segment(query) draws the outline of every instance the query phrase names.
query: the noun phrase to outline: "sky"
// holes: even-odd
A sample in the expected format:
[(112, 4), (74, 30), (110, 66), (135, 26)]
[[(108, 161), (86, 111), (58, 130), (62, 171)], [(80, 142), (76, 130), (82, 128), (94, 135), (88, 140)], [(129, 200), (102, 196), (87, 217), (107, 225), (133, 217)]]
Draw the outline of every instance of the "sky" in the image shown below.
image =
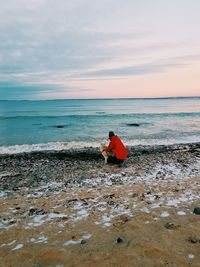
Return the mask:
[(200, 96), (200, 33), (199, 29), (200, 21), (200, 0), (194, 0), (100, 0), (16, 0), (0, 0), (0, 99), (33, 99), (37, 100), (48, 99), (83, 98), (127, 98), (160, 97), (191, 96)]

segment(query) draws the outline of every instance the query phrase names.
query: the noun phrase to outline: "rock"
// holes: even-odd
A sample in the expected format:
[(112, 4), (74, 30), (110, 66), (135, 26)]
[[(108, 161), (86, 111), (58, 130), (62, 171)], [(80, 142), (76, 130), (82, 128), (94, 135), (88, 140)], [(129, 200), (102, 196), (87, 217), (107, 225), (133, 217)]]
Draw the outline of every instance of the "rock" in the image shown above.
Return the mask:
[(133, 193), (131, 197), (133, 198), (138, 197), (138, 193)]
[(8, 177), (13, 177), (21, 175), (19, 173), (15, 173), (4, 171), (0, 173), (0, 179)]
[(81, 244), (86, 244), (88, 242), (84, 239), (82, 239), (81, 242)]
[(111, 199), (116, 196), (115, 195), (113, 192), (112, 194), (108, 194), (103, 196), (104, 199), (108, 198), (112, 198)]
[(116, 241), (118, 244), (123, 243), (123, 239), (119, 237), (118, 237)]
[(28, 216), (39, 215), (43, 215), (47, 213), (42, 209), (34, 208), (30, 208), (29, 213), (28, 211)]
[(115, 202), (113, 201), (107, 201), (107, 204), (110, 206), (114, 206), (115, 204)]
[(194, 244), (195, 243), (200, 243), (200, 238), (194, 237), (190, 237), (189, 236), (188, 241)]
[(12, 219), (8, 221), (8, 224), (11, 225), (16, 223), (17, 221), (14, 219)]
[(193, 213), (197, 215), (200, 215), (200, 207), (196, 207), (196, 209), (195, 207)]
[(54, 127), (59, 128), (64, 128), (64, 125), (57, 125)]
[(132, 127), (139, 127), (141, 125), (138, 123), (128, 123), (125, 125)]
[(164, 228), (171, 229), (176, 229), (180, 227), (181, 226), (172, 222), (167, 222), (164, 226), (166, 227)]
[(124, 223), (129, 221), (129, 220), (128, 216), (124, 215), (121, 215), (120, 217), (120, 221), (121, 219)]

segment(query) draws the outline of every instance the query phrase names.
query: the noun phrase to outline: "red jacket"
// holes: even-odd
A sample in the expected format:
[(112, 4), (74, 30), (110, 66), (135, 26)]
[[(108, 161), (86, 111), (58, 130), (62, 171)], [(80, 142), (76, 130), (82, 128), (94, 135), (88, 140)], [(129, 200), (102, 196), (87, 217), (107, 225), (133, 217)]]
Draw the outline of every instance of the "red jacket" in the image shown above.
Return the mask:
[(117, 135), (113, 136), (112, 136), (110, 140), (109, 146), (104, 150), (107, 152), (112, 151), (116, 157), (117, 158), (123, 160), (128, 156), (128, 152), (126, 148), (120, 139)]

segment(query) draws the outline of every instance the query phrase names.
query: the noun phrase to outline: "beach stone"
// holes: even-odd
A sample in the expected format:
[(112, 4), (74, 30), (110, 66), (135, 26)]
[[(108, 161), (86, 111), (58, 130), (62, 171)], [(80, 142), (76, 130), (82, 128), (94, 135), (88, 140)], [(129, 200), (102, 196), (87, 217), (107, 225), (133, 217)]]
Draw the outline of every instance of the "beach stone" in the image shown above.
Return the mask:
[(17, 221), (14, 219), (10, 219), (12, 220), (9, 220), (8, 224), (11, 225), (16, 223)]
[(194, 237), (190, 237), (189, 236), (188, 241), (194, 244), (196, 243), (200, 243), (200, 238)]
[(1, 172), (0, 175), (0, 179), (4, 178), (11, 177), (19, 176), (21, 174), (16, 172), (11, 172), (3, 171), (5, 172)]
[(128, 216), (124, 215), (120, 215), (120, 220), (121, 220), (125, 223), (129, 221), (129, 220)]
[(197, 215), (200, 215), (200, 207), (196, 207), (196, 209), (195, 207), (193, 213)]
[(164, 228), (171, 229), (176, 229), (180, 227), (181, 226), (177, 224), (172, 222), (167, 222), (164, 226), (166, 227)]
[(113, 192), (112, 194), (108, 194), (103, 196), (104, 199), (108, 198), (112, 198), (111, 199), (116, 196), (115, 195)]
[(81, 242), (81, 244), (86, 244), (88, 242), (84, 239), (82, 239)]
[(141, 125), (138, 123), (128, 123), (125, 125), (132, 127), (139, 127)]
[(59, 128), (64, 128), (64, 125), (57, 125), (54, 127)]
[(47, 213), (42, 209), (34, 208), (30, 208), (28, 214), (28, 216), (39, 215), (43, 215)]
[(115, 204), (115, 202), (113, 201), (107, 201), (107, 204), (110, 206), (114, 206)]
[(123, 239), (119, 237), (118, 237), (116, 241), (118, 244), (123, 243)]
[(133, 193), (132, 196), (132, 198), (138, 197), (138, 193)]

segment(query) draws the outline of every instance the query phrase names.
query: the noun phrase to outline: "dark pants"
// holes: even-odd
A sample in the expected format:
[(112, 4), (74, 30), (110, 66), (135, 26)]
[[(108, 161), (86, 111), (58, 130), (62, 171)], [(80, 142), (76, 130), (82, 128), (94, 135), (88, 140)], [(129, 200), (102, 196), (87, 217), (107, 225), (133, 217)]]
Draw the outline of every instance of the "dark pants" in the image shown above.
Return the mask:
[(123, 160), (119, 159), (114, 156), (109, 156), (107, 160), (107, 163), (118, 164), (124, 163), (123, 162)]

